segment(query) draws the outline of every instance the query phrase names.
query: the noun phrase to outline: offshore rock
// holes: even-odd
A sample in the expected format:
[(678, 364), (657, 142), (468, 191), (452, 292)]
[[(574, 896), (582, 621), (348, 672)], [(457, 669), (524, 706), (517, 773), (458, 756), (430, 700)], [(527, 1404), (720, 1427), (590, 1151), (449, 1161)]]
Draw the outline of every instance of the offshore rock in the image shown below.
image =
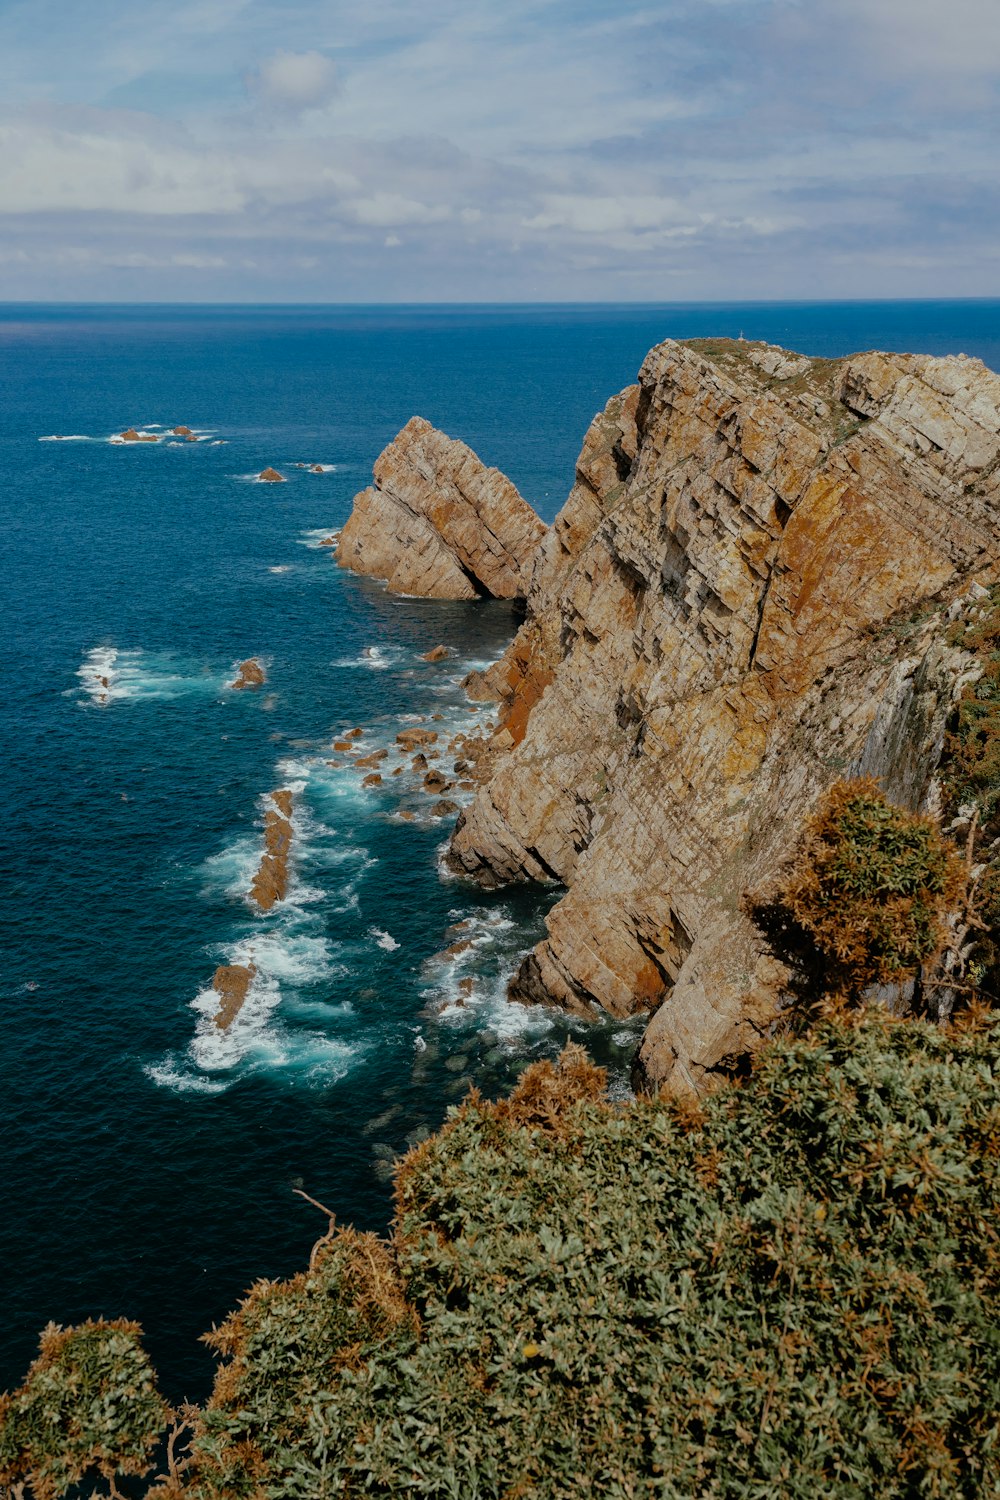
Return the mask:
[(484, 594), (502, 598), (523, 597), (527, 592), (530, 564), (547, 528), (507, 478), (495, 468), (487, 468), (465, 444), (450, 438), (422, 418), (413, 417), (374, 464), (374, 485), (355, 496), (353, 512), (339, 535), (336, 557), (340, 566), (386, 581), (392, 592), (430, 598), (471, 599)]
[(831, 781), (852, 774), (878, 775), (890, 796), (910, 808), (930, 805), (946, 720), (969, 660), (946, 640), (945, 608), (977, 584), (1000, 576), (1000, 379), (975, 360), (871, 353), (830, 362), (741, 341), (667, 342), (650, 351), (635, 385), (611, 401), (587, 433), (569, 500), (536, 555), (525, 623), (500, 662), (470, 684), (474, 696), (500, 699), (499, 724), (477, 766), (480, 791), (455, 828), (449, 862), (489, 886), (520, 880), (559, 881), (569, 889), (547, 918), (547, 933), (510, 983), (512, 999), (554, 1002), (584, 1014), (654, 1012), (638, 1058), (637, 1081), (644, 1089), (699, 1090), (738, 1068), (772, 1026), (788, 978), (741, 909), (745, 893), (767, 883), (797, 843), (804, 818)]
[(293, 795), (290, 789), (282, 788), (269, 794), (274, 806), (265, 812), (264, 833), (265, 850), (258, 869), (251, 883), (250, 897), (262, 911), (269, 911), (278, 902), (286, 898), (289, 880), (289, 860), (293, 834), (291, 819)]
[(236, 678), (228, 685), (233, 690), (244, 690), (250, 688), (258, 688), (266, 683), (266, 675), (262, 666), (256, 659), (247, 659), (238, 665)]
[(220, 997), (220, 1005), (214, 1019), (217, 1027), (222, 1030), (226, 1030), (241, 1010), (256, 972), (254, 964), (220, 966), (215, 971), (212, 982), (213, 987)]
[(140, 433), (134, 428), (128, 428), (120, 434), (121, 441), (125, 443), (154, 443), (158, 442), (158, 438), (154, 434)]
[(283, 475), (278, 471), (269, 465), (259, 474), (258, 478), (261, 482), (274, 483), (286, 482)]

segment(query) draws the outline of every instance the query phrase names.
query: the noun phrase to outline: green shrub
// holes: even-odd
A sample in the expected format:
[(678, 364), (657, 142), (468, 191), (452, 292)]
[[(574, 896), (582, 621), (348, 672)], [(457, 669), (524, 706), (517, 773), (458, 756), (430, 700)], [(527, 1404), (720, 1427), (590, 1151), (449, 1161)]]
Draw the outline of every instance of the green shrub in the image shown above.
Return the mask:
[(116, 1475), (140, 1475), (149, 1471), (151, 1455), (171, 1414), (157, 1392), (153, 1371), (139, 1341), (141, 1331), (135, 1323), (92, 1321), (67, 1330), (50, 1323), (40, 1337), (40, 1353), (19, 1390), (0, 1397), (0, 1484), (13, 1487), (27, 1482), (38, 1500), (60, 1496), (94, 1469), (111, 1482)]
[(778, 953), (805, 977), (807, 991), (856, 1000), (867, 987), (895, 982), (912, 975), (941, 950), (947, 937), (946, 919), (958, 901), (965, 882), (965, 869), (952, 845), (943, 838), (934, 823), (890, 803), (872, 778), (838, 782), (830, 789), (807, 824), (802, 844), (774, 893), (756, 902), (754, 913)]
[(617, 1107), (600, 1098), (602, 1076), (576, 1051), (527, 1072), (512, 1100), (493, 1105), (472, 1097), (437, 1135), (408, 1156), (399, 1174), (397, 1227), (391, 1249), (350, 1234), (323, 1242), (311, 1271), (286, 1286), (256, 1288), (218, 1342), (229, 1355), (197, 1440), (190, 1494), (201, 1499), (355, 1495), (550, 1500), (581, 1496), (737, 1499), (981, 1497), (1000, 1493), (1000, 1334), (999, 1330), (1000, 1028), (992, 1023), (961, 1033), (867, 1016), (853, 1025), (829, 1021), (807, 1039), (773, 1044), (746, 1085), (726, 1088), (698, 1105), (653, 1100)]

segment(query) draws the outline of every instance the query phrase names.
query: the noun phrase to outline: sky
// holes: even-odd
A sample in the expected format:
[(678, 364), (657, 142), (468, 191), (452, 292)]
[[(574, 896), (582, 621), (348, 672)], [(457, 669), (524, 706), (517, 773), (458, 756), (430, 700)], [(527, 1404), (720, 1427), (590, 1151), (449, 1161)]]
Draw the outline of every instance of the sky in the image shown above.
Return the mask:
[(157, 8), (119, 0), (0, 0), (0, 299), (329, 302), (500, 301), (655, 301), (996, 296), (1000, 223), (1000, 0), (407, 0), (181, 0)]

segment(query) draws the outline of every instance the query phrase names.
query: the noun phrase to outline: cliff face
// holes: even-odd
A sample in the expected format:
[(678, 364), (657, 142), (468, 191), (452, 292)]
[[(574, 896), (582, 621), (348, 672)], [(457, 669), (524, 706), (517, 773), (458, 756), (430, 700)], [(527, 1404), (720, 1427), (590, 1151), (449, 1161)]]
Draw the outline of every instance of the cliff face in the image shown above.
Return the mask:
[(467, 445), (447, 437), (422, 418), (413, 417), (373, 465), (375, 484), (355, 497), (353, 511), (340, 536), (335, 557), (340, 565), (357, 572), (386, 580), (391, 591), (425, 597), (469, 600), (485, 593), (502, 599), (525, 596), (531, 560), (547, 529), (509, 479), (495, 469), (485, 467)]
[(941, 610), (997, 571), (1000, 444), (1000, 379), (971, 359), (867, 354), (840, 361), (811, 360), (759, 344), (670, 341), (651, 351), (634, 386), (611, 401), (587, 433), (572, 494), (536, 557), (526, 621), (505, 657), (474, 687), (501, 700), (500, 724), (486, 762), (493, 771), (455, 831), (451, 862), (489, 885), (522, 879), (558, 879), (569, 891), (550, 913), (547, 934), (512, 980), (513, 999), (555, 1001), (577, 1011), (654, 1012), (639, 1058), (639, 1082), (648, 1087), (700, 1088), (754, 1047), (774, 1017), (785, 976), (741, 911), (742, 895), (768, 879), (791, 850), (812, 802), (838, 776), (880, 775), (891, 797), (916, 808), (930, 796), (946, 718), (968, 659), (944, 644)]

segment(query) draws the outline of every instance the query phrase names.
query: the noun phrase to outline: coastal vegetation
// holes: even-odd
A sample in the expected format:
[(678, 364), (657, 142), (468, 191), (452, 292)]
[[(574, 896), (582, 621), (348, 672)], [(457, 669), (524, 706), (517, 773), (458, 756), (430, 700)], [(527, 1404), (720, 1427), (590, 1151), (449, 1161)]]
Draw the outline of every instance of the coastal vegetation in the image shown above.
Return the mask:
[(780, 955), (792, 965), (798, 988), (812, 1006), (857, 1003), (872, 986), (889, 986), (913, 977), (943, 951), (949, 938), (948, 923), (966, 884), (967, 870), (956, 849), (941, 834), (935, 821), (891, 804), (873, 778), (834, 783), (806, 825), (805, 836), (772, 896), (755, 904), (757, 919)]
[[(998, 1236), (1000, 1023), (992, 1013), (947, 1028), (869, 1010), (821, 1022), (806, 1036), (781, 1038), (760, 1053), (750, 1078), (701, 1100), (609, 1101), (603, 1075), (577, 1048), (528, 1070), (511, 1098), (491, 1104), (474, 1094), (398, 1168), (394, 1230), (387, 1241), (329, 1225), (306, 1271), (287, 1283), (259, 1283), (209, 1341), (222, 1359), (211, 1401), (187, 1414), (186, 1453), (172, 1457), (151, 1492), (161, 1500), (350, 1495), (443, 1497), (700, 1496), (975, 1497), (1000, 1486), (1000, 1240)], [(86, 1458), (108, 1475), (116, 1442), (125, 1474), (159, 1430), (162, 1414), (132, 1329), (91, 1328), (44, 1336), (42, 1358), (0, 1410), (0, 1479), (12, 1488), (26, 1480), (42, 1500), (64, 1493)], [(78, 1338), (101, 1350), (98, 1363), (52, 1362), (54, 1340), (71, 1349)], [(75, 1437), (71, 1461), (62, 1462), (53, 1415)]]

